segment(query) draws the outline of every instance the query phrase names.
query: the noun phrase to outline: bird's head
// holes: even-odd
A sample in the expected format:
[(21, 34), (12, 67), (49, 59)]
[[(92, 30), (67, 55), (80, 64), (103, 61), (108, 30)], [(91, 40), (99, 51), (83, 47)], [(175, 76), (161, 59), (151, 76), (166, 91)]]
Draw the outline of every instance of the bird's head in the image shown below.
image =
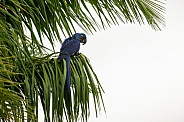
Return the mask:
[(75, 37), (81, 41), (79, 42), (84, 44), (83, 45), (87, 42), (87, 38), (85, 34), (83, 33), (77, 33), (73, 35), (75, 36)]
[(83, 43), (83, 46), (87, 41), (86, 35), (82, 33), (80, 36), (80, 42)]

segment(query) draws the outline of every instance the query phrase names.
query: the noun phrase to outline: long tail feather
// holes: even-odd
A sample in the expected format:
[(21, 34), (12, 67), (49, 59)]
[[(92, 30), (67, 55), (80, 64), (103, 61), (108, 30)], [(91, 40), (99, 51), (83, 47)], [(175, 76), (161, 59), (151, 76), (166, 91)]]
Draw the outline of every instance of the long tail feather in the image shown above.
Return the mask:
[(65, 59), (66, 61), (66, 66), (67, 70), (66, 75), (66, 86), (69, 92), (70, 92), (70, 78), (71, 74), (70, 69), (70, 56), (65, 54), (60, 54), (58, 58), (58, 60), (60, 60)]
[(71, 76), (70, 67), (70, 56), (66, 57), (66, 65), (67, 69), (66, 78), (66, 83), (69, 93), (70, 91), (70, 74)]

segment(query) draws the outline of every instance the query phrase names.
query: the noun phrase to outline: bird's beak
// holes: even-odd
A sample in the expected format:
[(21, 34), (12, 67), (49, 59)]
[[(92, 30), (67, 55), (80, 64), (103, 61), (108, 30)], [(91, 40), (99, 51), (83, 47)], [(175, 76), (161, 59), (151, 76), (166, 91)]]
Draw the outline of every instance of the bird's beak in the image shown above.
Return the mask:
[(82, 45), (86, 44), (87, 40), (88, 39), (83, 39), (80, 41), (84, 44)]

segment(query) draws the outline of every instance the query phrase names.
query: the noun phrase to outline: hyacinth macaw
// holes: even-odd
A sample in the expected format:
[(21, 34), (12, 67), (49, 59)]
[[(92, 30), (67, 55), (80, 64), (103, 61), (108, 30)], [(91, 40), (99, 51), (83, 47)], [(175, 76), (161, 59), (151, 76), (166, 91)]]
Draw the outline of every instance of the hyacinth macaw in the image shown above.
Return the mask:
[(70, 91), (70, 74), (71, 76), (70, 69), (70, 56), (75, 54), (79, 52), (80, 47), (80, 43), (83, 43), (83, 46), (87, 41), (87, 39), (85, 34), (81, 33), (75, 33), (73, 36), (66, 39), (65, 40), (62, 44), (60, 51), (60, 56), (59, 54), (58, 60), (60, 60), (65, 59), (66, 61), (67, 72), (66, 73), (66, 83), (69, 93)]

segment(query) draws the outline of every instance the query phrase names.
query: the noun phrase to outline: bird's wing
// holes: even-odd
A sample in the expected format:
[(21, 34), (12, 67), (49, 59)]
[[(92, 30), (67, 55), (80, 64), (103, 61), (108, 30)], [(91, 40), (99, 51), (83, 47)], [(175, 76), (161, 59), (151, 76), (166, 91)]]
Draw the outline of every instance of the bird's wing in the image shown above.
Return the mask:
[(72, 40), (67, 40), (67, 42), (63, 43), (62, 47), (61, 48), (61, 52), (66, 52), (70, 55), (71, 55), (79, 51), (80, 47), (80, 41), (76, 39), (70, 39)]
[(60, 50), (63, 51), (64, 48), (68, 48), (69, 47), (74, 43), (72, 38), (67, 38), (62, 44), (62, 46)]

